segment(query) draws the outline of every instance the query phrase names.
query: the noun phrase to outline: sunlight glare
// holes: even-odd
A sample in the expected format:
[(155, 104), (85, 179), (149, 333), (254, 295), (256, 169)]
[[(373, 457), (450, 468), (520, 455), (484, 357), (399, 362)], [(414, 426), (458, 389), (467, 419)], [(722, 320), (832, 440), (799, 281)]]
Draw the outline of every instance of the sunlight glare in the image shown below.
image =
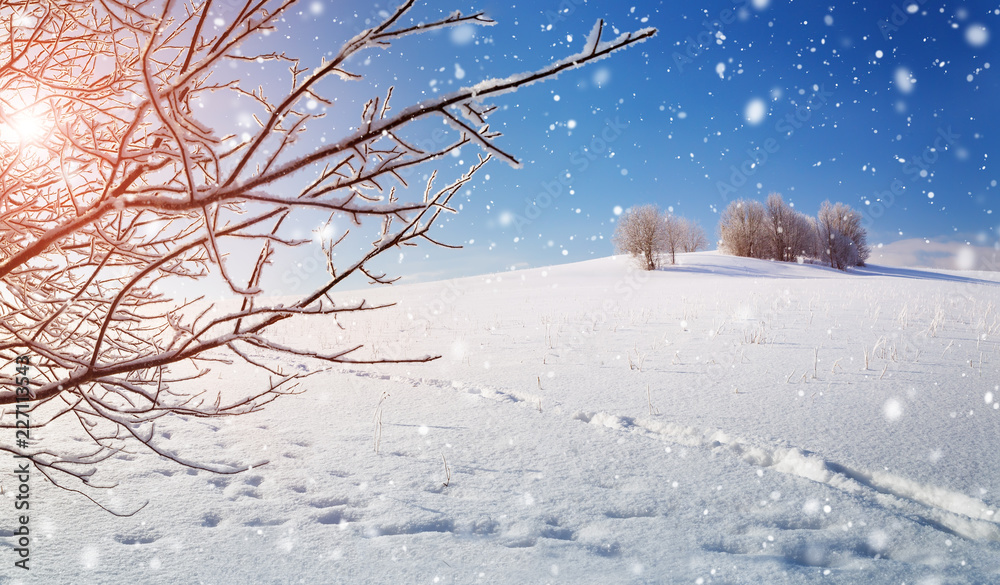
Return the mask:
[(51, 130), (46, 115), (30, 110), (23, 110), (18, 112), (5, 115), (0, 124), (0, 140), (11, 143), (20, 142), (31, 142), (40, 140)]

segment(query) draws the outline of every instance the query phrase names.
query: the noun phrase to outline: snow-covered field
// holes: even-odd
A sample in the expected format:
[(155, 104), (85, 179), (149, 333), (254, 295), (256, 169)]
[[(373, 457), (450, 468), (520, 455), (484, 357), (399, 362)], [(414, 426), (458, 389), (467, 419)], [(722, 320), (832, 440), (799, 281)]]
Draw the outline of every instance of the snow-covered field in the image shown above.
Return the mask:
[[(428, 364), (338, 367), (304, 380), (305, 394), (279, 400), (259, 414), (220, 421), (174, 420), (159, 426), (170, 447), (190, 458), (213, 462), (271, 462), (235, 477), (195, 472), (144, 453), (113, 465), (121, 484), (103, 500), (123, 508), (150, 501), (134, 518), (117, 519), (76, 495), (33, 482), (31, 575), (15, 572), (8, 538), (3, 541), (0, 583), (90, 584), (561, 583), (804, 583), (983, 584), (1000, 582), (1000, 310), (1000, 274), (868, 267), (845, 274), (813, 265), (790, 265), (701, 253), (680, 256), (681, 265), (653, 273), (634, 272), (624, 258), (607, 258), (556, 267), (382, 289), (367, 295), (369, 301), (401, 300), (396, 307), (343, 321), (343, 331), (329, 321), (277, 331), (277, 341), (329, 350), (364, 341), (379, 358), (439, 354), (444, 357)], [(200, 383), (223, 387), (265, 383), (258, 371), (221, 367)], [(379, 452), (375, 451), (377, 407), (381, 417)]]

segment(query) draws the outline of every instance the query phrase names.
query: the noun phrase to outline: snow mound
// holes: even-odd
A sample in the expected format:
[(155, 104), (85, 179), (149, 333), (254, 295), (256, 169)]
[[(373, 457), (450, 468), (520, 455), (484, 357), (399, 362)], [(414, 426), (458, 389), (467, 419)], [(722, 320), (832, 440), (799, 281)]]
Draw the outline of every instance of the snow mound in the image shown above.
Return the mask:
[[(219, 475), (179, 467), (141, 451), (112, 462), (118, 486), (107, 502), (122, 509), (150, 503), (131, 518), (114, 518), (75, 495), (38, 482), (32, 492), (33, 567), (39, 582), (140, 583), (324, 583), (328, 582), (613, 583), (991, 583), (1000, 572), (1000, 476), (988, 458), (1000, 448), (1000, 289), (991, 275), (869, 266), (843, 273), (828, 268), (698, 253), (679, 255), (678, 265), (644, 273), (623, 257), (342, 294), (336, 299), (398, 303), (389, 309), (301, 326), (281, 324), (270, 332), (277, 343), (331, 351), (360, 344), (371, 358), (441, 355), (430, 363), (336, 367), (285, 357), (282, 369), (317, 372), (302, 381), (302, 394), (279, 399), (260, 412), (219, 422), (167, 416), (156, 425), (174, 453), (218, 466), (270, 461), (243, 474)], [(258, 371), (234, 364), (220, 367), (201, 381), (224, 386), (264, 383)], [(61, 438), (44, 436), (53, 449)]]

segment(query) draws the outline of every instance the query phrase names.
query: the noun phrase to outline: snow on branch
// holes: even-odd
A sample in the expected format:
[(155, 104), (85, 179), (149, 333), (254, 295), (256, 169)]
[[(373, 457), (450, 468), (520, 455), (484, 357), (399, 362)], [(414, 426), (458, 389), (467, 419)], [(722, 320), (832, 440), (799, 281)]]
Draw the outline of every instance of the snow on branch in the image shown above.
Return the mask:
[[(28, 456), (49, 481), (93, 499), (101, 469), (136, 447), (188, 467), (233, 474), (248, 464), (205, 464), (164, 444), (157, 425), (183, 425), (181, 418), (216, 418), (254, 413), (279, 397), (304, 391), (303, 379), (318, 368), (340, 363), (363, 364), (426, 362), (436, 355), (380, 357), (372, 346), (352, 344), (328, 350), (299, 346), (277, 334), (281, 326), (311, 320), (341, 327), (337, 317), (391, 306), (340, 300), (334, 294), (349, 277), (387, 285), (398, 278), (375, 267), (375, 260), (387, 252), (419, 244), (457, 248), (432, 234), (442, 213), (457, 213), (451, 201), (493, 157), (519, 167), (515, 152), (487, 122), (497, 108), (482, 104), (644, 41), (657, 31), (648, 28), (604, 41), (599, 20), (580, 52), (533, 71), (484, 81), (438, 97), (396, 108), (393, 87), (366, 102), (355, 127), (326, 138), (332, 127), (320, 106), (334, 107), (342, 82), (360, 79), (348, 66), (358, 54), (406, 42), (414, 35), (458, 25), (495, 25), (483, 12), (451, 12), (419, 22), (410, 15), (416, 0), (405, 0), (384, 20), (350, 38), (329, 55), (290, 55), (278, 32), (297, 0), (237, 0), (225, 25), (212, 26), (211, 4), (117, 0), (108, 2), (11, 0), (0, 5), (0, 191), (0, 335), (0, 407), (13, 408), (18, 402), (11, 365), (20, 355), (32, 355), (32, 417), (76, 440), (52, 451), (0, 441), (0, 450)], [(273, 299), (282, 270), (304, 249), (318, 249), (325, 275), (282, 291), (282, 303)], [(213, 368), (237, 363), (268, 376), (259, 387), (218, 388), (204, 382)], [(479, 150), (477, 157), (451, 173), (428, 168), (453, 150), (468, 146)], [(445, 137), (429, 146), (412, 138), (429, 119), (445, 119)], [(302, 238), (293, 226), (304, 217), (322, 226), (316, 239)], [(202, 106), (237, 103), (253, 126), (237, 125), (231, 112)], [(431, 179), (411, 185), (407, 177), (422, 166)], [(381, 227), (375, 238), (355, 226)], [(283, 367), (283, 359), (303, 364), (306, 370)]]

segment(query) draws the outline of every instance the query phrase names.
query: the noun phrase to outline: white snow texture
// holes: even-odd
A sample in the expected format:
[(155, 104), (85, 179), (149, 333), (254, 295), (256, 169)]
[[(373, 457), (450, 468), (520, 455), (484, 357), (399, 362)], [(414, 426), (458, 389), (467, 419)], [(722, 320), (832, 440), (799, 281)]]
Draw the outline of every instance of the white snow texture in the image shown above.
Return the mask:
[[(440, 354), (442, 359), (425, 364), (332, 368), (304, 380), (305, 394), (279, 400), (259, 414), (224, 420), (172, 419), (157, 426), (168, 446), (191, 459), (224, 464), (270, 459), (270, 464), (235, 476), (195, 472), (148, 454), (122, 455), (113, 467), (120, 486), (105, 494), (105, 503), (124, 509), (150, 499), (148, 506), (132, 518), (114, 518), (78, 496), (37, 481), (32, 484), (32, 569), (29, 576), (12, 568), (11, 538), (4, 538), (0, 583), (284, 584), (369, 583), (702, 583), (731, 584), (830, 583), (983, 584), (1000, 582), (1000, 504), (998, 379), (1000, 294), (996, 273), (925, 271), (870, 266), (845, 273), (814, 265), (795, 265), (701, 253), (679, 255), (680, 265), (651, 273), (636, 272), (623, 257), (379, 290), (367, 295), (369, 301), (401, 300), (396, 307), (355, 317), (344, 331), (326, 321), (276, 331), (277, 342), (331, 350), (363, 341), (379, 357)], [(223, 365), (201, 382), (224, 388), (264, 383), (258, 372)], [(373, 413), (382, 398), (379, 452), (375, 453)], [(323, 367), (285, 358), (285, 369)], [(59, 438), (41, 433), (41, 440), (54, 449)]]

